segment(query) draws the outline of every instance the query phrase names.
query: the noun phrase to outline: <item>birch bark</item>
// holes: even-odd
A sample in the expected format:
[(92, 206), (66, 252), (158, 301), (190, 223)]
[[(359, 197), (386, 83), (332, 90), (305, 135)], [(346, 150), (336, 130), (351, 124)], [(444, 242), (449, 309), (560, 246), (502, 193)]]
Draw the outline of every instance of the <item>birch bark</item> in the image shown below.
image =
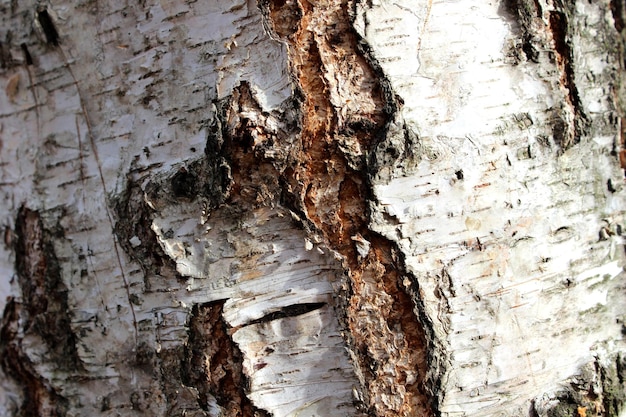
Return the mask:
[(0, 206), (4, 243), (0, 248), (0, 414), (10, 416), (521, 416), (624, 416), (626, 367), (625, 200), (626, 137), (623, 76), (626, 5), (618, 0), (525, 0), (479, 1), (427, 0), (306, 0), (124, 1), (63, 0), (0, 2)]

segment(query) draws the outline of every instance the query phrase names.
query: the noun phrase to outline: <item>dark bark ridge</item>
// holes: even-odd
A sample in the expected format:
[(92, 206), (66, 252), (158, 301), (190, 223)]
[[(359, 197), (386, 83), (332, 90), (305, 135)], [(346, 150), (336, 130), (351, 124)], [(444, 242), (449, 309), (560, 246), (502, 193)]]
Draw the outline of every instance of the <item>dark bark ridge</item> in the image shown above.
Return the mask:
[(572, 25), (575, 3), (568, 0), (555, 2), (553, 10), (544, 10), (538, 0), (503, 0), (502, 5), (503, 11), (510, 16), (517, 24), (517, 30), (520, 41), (519, 47), (520, 51), (515, 61), (524, 60), (534, 63), (539, 63), (547, 59), (558, 69), (559, 73), (558, 79), (559, 83), (556, 87), (562, 91), (563, 97), (563, 105), (554, 109), (551, 123), (554, 142), (559, 146), (561, 150), (565, 150), (578, 143), (584, 136), (588, 134), (591, 123), (582, 103), (575, 78), (576, 74), (575, 62), (573, 52), (572, 41), (577, 29)]
[(185, 358), (183, 368), (182, 379), (184, 384), (197, 388), (199, 395), (199, 403), (203, 409), (208, 411), (208, 396), (214, 397), (219, 405), (224, 411), (223, 417), (267, 417), (268, 413), (255, 407), (246, 395), (247, 379), (243, 372), (242, 363), (243, 359), (240, 350), (229, 335), (230, 329), (222, 317), (223, 301), (194, 305), (189, 322), (189, 339), (185, 349)]
[(625, 83), (626, 69), (626, 6), (623, 0), (611, 0), (610, 7), (614, 22), (615, 29), (618, 33), (618, 40), (617, 44), (619, 59), (619, 71), (620, 75), (618, 79), (614, 90), (616, 106), (619, 114), (619, 136), (614, 151), (618, 156), (620, 164), (626, 175), (626, 81)]
[[(68, 376), (80, 374), (82, 368), (76, 349), (76, 337), (70, 325), (71, 321), (68, 308), (67, 288), (62, 280), (58, 261), (52, 243), (53, 239), (63, 239), (63, 231), (59, 226), (53, 231), (45, 229), (39, 212), (31, 210), (23, 206), (20, 210), (16, 219), (15, 242), (16, 269), (18, 282), (22, 292), (22, 299), (10, 299), (5, 309), (0, 334), (0, 358), (3, 369), (8, 375), (17, 380), (24, 390), (24, 401), (17, 415), (24, 416), (63, 416), (69, 401), (58, 393), (59, 387), (42, 376), (37, 368), (41, 362), (54, 363), (58, 374)], [(24, 338), (34, 339), (45, 345), (43, 358), (36, 358), (29, 354), (30, 349), (22, 346)]]

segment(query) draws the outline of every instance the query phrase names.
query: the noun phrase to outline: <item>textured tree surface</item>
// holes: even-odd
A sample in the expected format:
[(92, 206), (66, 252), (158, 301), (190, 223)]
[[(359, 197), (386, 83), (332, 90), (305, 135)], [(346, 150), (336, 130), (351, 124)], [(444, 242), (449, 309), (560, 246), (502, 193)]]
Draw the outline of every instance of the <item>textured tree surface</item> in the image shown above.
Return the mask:
[(13, 416), (505, 416), (622, 416), (626, 414), (626, 307), (625, 241), (626, 95), (624, 86), (626, 5), (620, 0), (391, 0), (31, 1), (0, 1), (0, 214), (4, 243), (0, 248), (0, 415)]

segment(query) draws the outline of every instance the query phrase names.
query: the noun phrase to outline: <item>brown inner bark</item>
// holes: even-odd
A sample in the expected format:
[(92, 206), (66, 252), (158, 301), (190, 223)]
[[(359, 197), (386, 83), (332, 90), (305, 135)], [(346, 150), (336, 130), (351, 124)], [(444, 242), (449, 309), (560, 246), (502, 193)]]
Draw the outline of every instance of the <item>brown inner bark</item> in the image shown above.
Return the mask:
[(243, 356), (229, 334), (229, 329), (222, 317), (224, 301), (194, 305), (189, 324), (189, 341), (187, 347), (186, 362), (184, 372), (185, 383), (198, 389), (200, 403), (204, 409), (208, 409), (208, 400), (212, 395), (224, 411), (224, 417), (245, 417), (249, 416), (266, 417), (266, 413), (254, 407), (245, 394), (246, 381), (242, 368)]
[[(358, 354), (358, 366), (365, 377), (365, 406), (376, 416), (433, 415), (431, 400), (425, 388), (427, 369), (427, 343), (423, 327), (415, 313), (415, 305), (403, 286), (403, 269), (394, 255), (394, 244), (368, 229), (368, 198), (370, 194), (365, 152), (373, 149), (390, 116), (385, 110), (389, 108), (379, 78), (358, 47), (358, 40), (348, 11), (351, 6), (347, 1), (333, 0), (311, 3), (305, 0), (299, 1), (272, 1), (268, 5), (270, 20), (276, 33), (287, 43), (290, 61), (302, 94), (300, 148), (294, 157), (295, 165), (286, 180), (307, 217), (329, 242), (344, 258), (349, 271), (351, 290), (346, 313), (353, 347)], [(357, 243), (362, 238), (370, 243), (371, 249), (364, 257), (358, 253)], [(360, 103), (355, 106), (341, 100), (340, 91), (348, 85), (350, 100)]]

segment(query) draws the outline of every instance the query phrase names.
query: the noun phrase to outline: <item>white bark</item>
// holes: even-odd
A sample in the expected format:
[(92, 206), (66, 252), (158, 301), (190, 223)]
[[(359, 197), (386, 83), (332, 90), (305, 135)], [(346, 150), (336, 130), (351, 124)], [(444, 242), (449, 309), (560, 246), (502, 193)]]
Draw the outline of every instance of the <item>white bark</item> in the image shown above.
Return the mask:
[[(403, 175), (392, 167), (383, 167), (381, 181), (374, 185), (376, 215), (372, 227), (398, 243), (407, 257), (407, 266), (418, 278), (426, 308), (442, 338), (446, 340), (450, 364), (443, 388), (446, 396), (440, 409), (444, 415), (498, 415), (504, 409), (513, 416), (527, 413), (530, 399), (545, 391), (556, 390), (588, 362), (624, 347), (621, 332), (624, 309), (623, 238), (611, 231), (623, 223), (624, 193), (608, 190), (607, 181), (622, 187), (623, 174), (611, 152), (617, 131), (606, 126), (607, 118), (615, 117), (611, 88), (617, 63), (606, 49), (613, 35), (607, 5), (577, 2), (570, 23), (577, 30), (572, 39), (574, 75), (584, 111), (591, 120), (591, 133), (583, 137), (579, 145), (560, 153), (552, 141), (550, 117), (568, 92), (559, 87), (560, 72), (548, 69), (547, 57), (536, 63), (526, 61), (513, 66), (506, 61), (506, 47), (514, 42), (511, 28), (515, 23), (503, 18), (498, 3), (435, 2), (407, 14), (410, 4), (381, 2), (372, 9), (362, 8), (359, 29), (374, 51), (394, 88), (404, 99), (403, 120), (419, 134), (421, 150), (413, 161), (400, 160)], [(406, 27), (420, 27), (421, 33), (398, 44), (389, 41), (407, 32)], [(557, 6), (539, 1), (543, 12), (541, 20), (545, 25)]]
[(276, 416), (395, 415), (489, 416), (623, 415), (626, 300), (624, 281), (624, 172), (618, 157), (624, 147), (621, 69), (623, 11), (616, 1), (453, 1), (449, 0), (348, 2), (159, 1), (0, 2), (0, 179), (5, 245), (0, 247), (0, 307), (4, 313), (0, 345), (0, 415), (271, 415)]

